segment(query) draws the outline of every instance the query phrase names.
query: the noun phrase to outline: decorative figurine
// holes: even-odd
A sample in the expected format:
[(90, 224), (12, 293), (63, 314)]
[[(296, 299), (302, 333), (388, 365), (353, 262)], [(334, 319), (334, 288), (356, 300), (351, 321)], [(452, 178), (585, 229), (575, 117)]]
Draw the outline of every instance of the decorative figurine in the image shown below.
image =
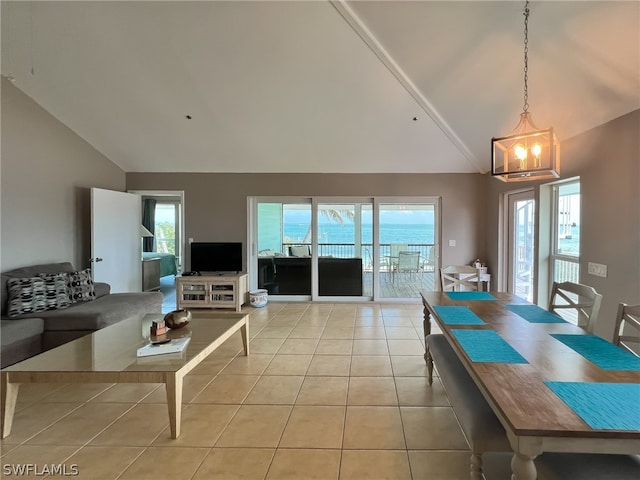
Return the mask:
[(190, 311), (186, 309), (179, 309), (168, 313), (164, 316), (164, 321), (170, 329), (176, 329), (181, 328), (185, 326), (191, 321), (192, 315)]

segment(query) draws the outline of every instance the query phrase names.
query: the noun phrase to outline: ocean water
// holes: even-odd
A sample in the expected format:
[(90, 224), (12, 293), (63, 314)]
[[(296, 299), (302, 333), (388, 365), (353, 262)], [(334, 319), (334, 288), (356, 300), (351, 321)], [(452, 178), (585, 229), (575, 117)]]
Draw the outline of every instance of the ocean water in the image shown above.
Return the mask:
[[(434, 224), (387, 224), (380, 225), (380, 244), (386, 245), (395, 243), (417, 245), (432, 245), (436, 243)], [(353, 223), (346, 223), (342, 225), (335, 223), (319, 223), (318, 244), (353, 244), (355, 239), (355, 228)], [(309, 243), (309, 239), (305, 242), (305, 238), (308, 232), (309, 224), (288, 222), (284, 226), (284, 243)], [(579, 245), (580, 239), (579, 225), (571, 229), (571, 238), (559, 238), (559, 248), (561, 253), (573, 255), (579, 255)], [(270, 248), (276, 251), (281, 251), (279, 228), (279, 224), (267, 240), (266, 231), (262, 230), (261, 234), (265, 241), (261, 241), (261, 248)], [(362, 244), (373, 244), (372, 224), (362, 224)], [(339, 256), (353, 256), (353, 249), (341, 248)], [(325, 254), (334, 254), (336, 253), (324, 249)], [(425, 256), (426, 250), (421, 253)]]
[[(380, 226), (380, 243), (431, 244), (435, 243), (434, 226), (422, 224), (385, 224)], [(334, 223), (319, 223), (318, 243), (340, 244), (345, 243), (353, 243), (355, 238), (355, 226), (351, 223), (346, 223), (342, 225)], [(284, 227), (285, 242), (303, 242), (308, 232), (308, 224), (294, 223), (286, 223)], [(362, 243), (373, 244), (372, 224), (362, 224)]]
[(580, 231), (578, 226), (572, 226), (571, 231), (570, 238), (560, 238), (559, 241), (559, 245), (558, 245), (560, 253), (572, 255), (579, 255)]

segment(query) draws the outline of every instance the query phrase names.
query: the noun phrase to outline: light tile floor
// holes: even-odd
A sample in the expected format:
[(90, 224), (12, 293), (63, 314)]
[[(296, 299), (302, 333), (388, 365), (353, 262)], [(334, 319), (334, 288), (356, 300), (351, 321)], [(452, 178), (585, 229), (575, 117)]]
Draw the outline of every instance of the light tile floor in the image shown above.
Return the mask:
[[(470, 453), (438, 377), (430, 388), (427, 383), (422, 332), (422, 307), (418, 305), (378, 304), (269, 304), (261, 309), (245, 308), (250, 314), (251, 356), (243, 356), (240, 336), (234, 336), (185, 378), (181, 437), (170, 439), (164, 389), (159, 385), (26, 385), (21, 388), (12, 434), (1, 443), (3, 469), (31, 463), (41, 468), (62, 463), (68, 471), (77, 467), (77, 478), (91, 480), (163, 479), (178, 480), (219, 480), (249, 479), (287, 480), (468, 479)], [(43, 478), (32, 473), (20, 478)]]

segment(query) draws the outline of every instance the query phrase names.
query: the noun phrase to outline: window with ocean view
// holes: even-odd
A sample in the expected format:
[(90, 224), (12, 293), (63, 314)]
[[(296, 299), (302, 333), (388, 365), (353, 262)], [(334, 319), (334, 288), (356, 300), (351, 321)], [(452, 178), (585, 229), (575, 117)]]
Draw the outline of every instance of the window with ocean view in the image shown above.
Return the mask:
[(579, 283), (580, 237), (580, 184), (577, 180), (569, 183), (559, 184), (554, 187), (554, 203), (555, 207), (553, 212), (554, 240), (551, 254), (552, 264), (552, 280), (558, 282), (570, 281)]

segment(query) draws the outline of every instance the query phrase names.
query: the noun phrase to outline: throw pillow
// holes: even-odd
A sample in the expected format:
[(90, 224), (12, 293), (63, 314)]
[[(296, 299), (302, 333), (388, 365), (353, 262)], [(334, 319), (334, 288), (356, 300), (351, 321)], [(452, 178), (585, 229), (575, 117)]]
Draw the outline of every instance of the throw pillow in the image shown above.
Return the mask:
[(290, 252), (291, 256), (298, 257), (302, 257), (309, 256), (310, 252), (309, 247), (305, 245), (306, 246), (291, 246), (290, 248)]
[(10, 278), (7, 282), (7, 286), (9, 299), (8, 306), (8, 313), (9, 317), (13, 317), (21, 315), (46, 311), (46, 298), (44, 280), (38, 277), (33, 277), (29, 278)]
[(96, 298), (95, 291), (90, 268), (87, 269), (68, 273), (68, 281), (69, 297), (72, 303), (94, 300)]
[(68, 273), (57, 273), (55, 274), (40, 274), (39, 277), (43, 279), (44, 283), (45, 299), (47, 310), (68, 308), (71, 305), (71, 301), (69, 297), (68, 280)]

